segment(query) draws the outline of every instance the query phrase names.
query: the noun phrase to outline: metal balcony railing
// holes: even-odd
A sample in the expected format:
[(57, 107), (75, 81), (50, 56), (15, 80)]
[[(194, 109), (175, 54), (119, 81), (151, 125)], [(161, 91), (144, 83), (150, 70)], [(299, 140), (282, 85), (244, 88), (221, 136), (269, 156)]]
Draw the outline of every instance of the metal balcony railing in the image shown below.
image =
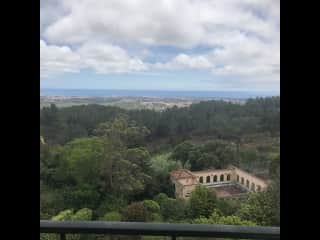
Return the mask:
[(195, 224), (182, 224), (160, 223), (123, 222), (113, 222), (91, 221), (54, 221), (40, 220), (40, 233), (52, 233), (59, 234), (61, 240), (65, 240), (67, 234), (97, 234), (112, 235), (161, 236), (170, 236), (172, 240), (176, 239), (178, 237), (203, 237), (222, 238), (245, 239), (280, 239), (280, 227), (265, 227), (259, 226), (249, 227), (245, 226), (223, 225)]

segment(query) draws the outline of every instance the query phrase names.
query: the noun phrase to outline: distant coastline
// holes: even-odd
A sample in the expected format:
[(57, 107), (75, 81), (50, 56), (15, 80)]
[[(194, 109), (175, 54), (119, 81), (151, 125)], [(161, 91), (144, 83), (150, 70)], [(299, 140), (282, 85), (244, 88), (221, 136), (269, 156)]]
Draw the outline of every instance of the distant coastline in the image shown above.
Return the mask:
[(54, 89), (44, 88), (40, 90), (40, 97), (64, 97), (68, 98), (72, 97), (76, 98), (105, 97), (137, 97), (174, 98), (216, 98), (227, 99), (244, 99), (260, 97), (264, 97), (279, 96), (280, 94), (276, 92), (246, 91), (185, 91), (163, 90), (128, 90), (94, 89)]

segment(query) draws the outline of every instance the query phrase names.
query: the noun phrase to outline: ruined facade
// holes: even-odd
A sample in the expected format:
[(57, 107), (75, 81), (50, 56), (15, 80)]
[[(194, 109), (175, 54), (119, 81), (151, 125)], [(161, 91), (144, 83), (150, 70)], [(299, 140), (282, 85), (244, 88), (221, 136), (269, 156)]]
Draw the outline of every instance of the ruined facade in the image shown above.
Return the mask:
[(227, 169), (212, 170), (196, 171), (192, 172), (186, 169), (182, 169), (174, 171), (170, 173), (171, 179), (175, 186), (175, 193), (177, 198), (188, 198), (197, 185), (201, 185), (205, 186), (209, 188), (213, 188), (217, 191), (217, 196), (221, 198), (226, 197), (232, 197), (243, 194), (243, 193), (252, 191), (257, 192), (265, 190), (267, 186), (267, 181), (264, 180), (247, 172), (233, 166), (232, 166)]

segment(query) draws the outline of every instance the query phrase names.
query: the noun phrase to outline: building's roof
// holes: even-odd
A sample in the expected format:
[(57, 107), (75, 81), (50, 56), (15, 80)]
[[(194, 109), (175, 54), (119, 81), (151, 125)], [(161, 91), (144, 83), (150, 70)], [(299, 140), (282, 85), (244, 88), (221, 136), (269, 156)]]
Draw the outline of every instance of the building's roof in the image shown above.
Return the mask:
[(188, 178), (195, 178), (195, 177), (189, 170), (185, 169), (181, 169), (173, 171), (170, 174), (171, 177), (175, 179)]
[(230, 171), (233, 169), (209, 169), (207, 170), (193, 171), (192, 173), (196, 174), (209, 173), (222, 172), (230, 170)]

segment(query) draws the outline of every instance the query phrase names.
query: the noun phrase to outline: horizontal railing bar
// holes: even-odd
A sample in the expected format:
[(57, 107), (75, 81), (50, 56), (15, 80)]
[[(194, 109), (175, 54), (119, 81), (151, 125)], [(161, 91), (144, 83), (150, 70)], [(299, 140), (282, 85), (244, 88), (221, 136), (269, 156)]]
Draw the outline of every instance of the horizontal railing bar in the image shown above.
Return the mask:
[(198, 224), (182, 224), (160, 223), (123, 222), (113, 222), (91, 221), (58, 221), (40, 220), (40, 233), (59, 233), (99, 234), (122, 235), (137, 235), (160, 236), (190, 236), (225, 238), (235, 238), (266, 239), (280, 239), (280, 227), (244, 226), (224, 225)]

